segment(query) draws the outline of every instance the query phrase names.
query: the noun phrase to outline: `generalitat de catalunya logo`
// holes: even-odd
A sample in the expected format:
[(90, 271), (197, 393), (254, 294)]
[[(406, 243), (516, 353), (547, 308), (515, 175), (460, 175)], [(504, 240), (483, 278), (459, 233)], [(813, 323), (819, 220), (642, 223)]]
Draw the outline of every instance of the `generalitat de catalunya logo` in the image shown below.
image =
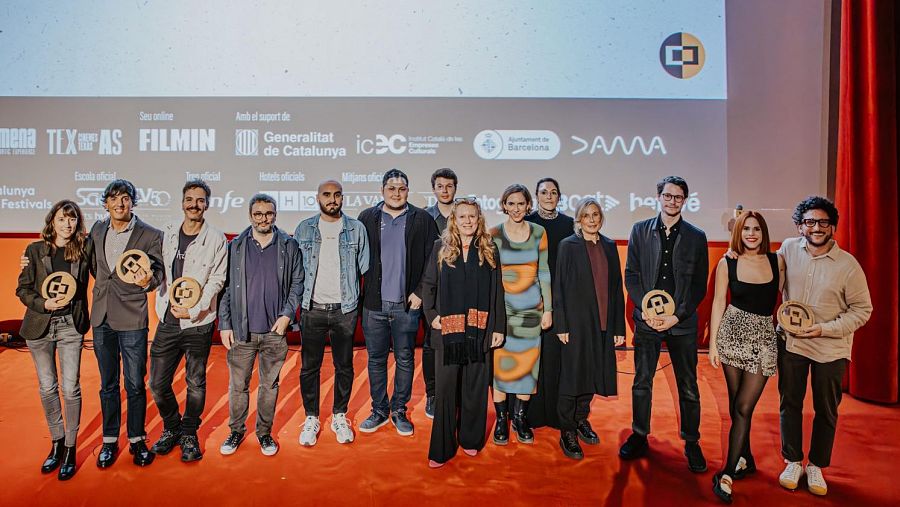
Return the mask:
[(662, 43), (659, 54), (660, 62), (665, 71), (672, 76), (681, 79), (688, 79), (693, 77), (701, 71), (705, 62), (705, 50), (703, 45), (697, 37), (686, 32), (678, 32), (670, 35)]

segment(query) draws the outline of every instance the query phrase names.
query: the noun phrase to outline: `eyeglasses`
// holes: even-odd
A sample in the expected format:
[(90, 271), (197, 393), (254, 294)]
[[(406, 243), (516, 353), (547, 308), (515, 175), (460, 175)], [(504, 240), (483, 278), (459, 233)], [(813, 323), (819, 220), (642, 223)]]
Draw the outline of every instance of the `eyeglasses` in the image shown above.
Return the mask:
[(831, 223), (830, 219), (804, 219), (800, 221), (805, 227), (811, 228), (818, 224), (820, 228), (825, 229), (831, 227)]
[(265, 219), (271, 219), (275, 217), (276, 213), (271, 211), (267, 212), (253, 212), (251, 215), (253, 219), (257, 221), (261, 221)]
[(661, 196), (665, 201), (670, 202), (674, 200), (675, 203), (681, 203), (685, 200), (685, 196), (681, 195), (676, 195), (668, 193), (662, 193)]
[(469, 196), (467, 197), (458, 197), (453, 200), (453, 203), (458, 203), (477, 204), (477, 200), (475, 197)]

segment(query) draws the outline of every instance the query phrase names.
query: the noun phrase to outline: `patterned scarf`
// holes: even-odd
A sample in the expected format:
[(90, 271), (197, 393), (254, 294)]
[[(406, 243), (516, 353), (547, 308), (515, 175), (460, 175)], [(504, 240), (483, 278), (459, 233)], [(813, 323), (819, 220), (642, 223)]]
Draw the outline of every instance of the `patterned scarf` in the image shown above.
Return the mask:
[(453, 267), (441, 263), (439, 278), (439, 294), (441, 305), (441, 330), (445, 365), (463, 365), (476, 362), (484, 362), (484, 355), (482, 347), (485, 337), (490, 305), (492, 269), (488, 263), (479, 264), (478, 251), (473, 239), (469, 249), (468, 262), (464, 262), (462, 252), (455, 261)]

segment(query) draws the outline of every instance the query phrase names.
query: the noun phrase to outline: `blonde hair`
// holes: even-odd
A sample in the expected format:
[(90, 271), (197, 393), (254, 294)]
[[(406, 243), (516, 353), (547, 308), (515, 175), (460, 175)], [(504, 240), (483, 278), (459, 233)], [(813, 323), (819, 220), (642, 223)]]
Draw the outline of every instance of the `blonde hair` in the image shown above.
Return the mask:
[(486, 228), (485, 219), (480, 206), (474, 198), (463, 198), (455, 200), (451, 207), (447, 227), (441, 235), (442, 244), (438, 253), (438, 264), (440, 268), (444, 264), (452, 268), (461, 252), (461, 238), (456, 220), (456, 210), (461, 205), (467, 205), (475, 207), (478, 220), (475, 235), (478, 251), (479, 261), (480, 266), (486, 262), (493, 268), (497, 268), (497, 261), (495, 257), (493, 239)]
[(576, 209), (574, 223), (574, 232), (579, 237), (583, 237), (582, 227), (580, 223), (587, 211), (587, 207), (593, 205), (597, 207), (600, 215), (600, 227), (602, 227), (605, 221), (605, 215), (602, 207), (597, 199), (592, 197), (588, 197), (583, 199), (582, 199)]

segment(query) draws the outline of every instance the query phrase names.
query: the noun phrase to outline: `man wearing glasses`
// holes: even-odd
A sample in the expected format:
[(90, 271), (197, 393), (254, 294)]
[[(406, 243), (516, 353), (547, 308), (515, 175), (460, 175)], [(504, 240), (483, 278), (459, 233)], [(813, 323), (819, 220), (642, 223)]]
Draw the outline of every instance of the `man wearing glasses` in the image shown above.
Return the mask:
[[(625, 285), (635, 308), (633, 315), (635, 325), (634, 348), (635, 375), (633, 385), (633, 432), (619, 450), (622, 459), (634, 459), (645, 455), (648, 449), (653, 380), (657, 367), (662, 341), (666, 342), (677, 384), (681, 422), (681, 437), (685, 442), (685, 453), (690, 471), (701, 474), (708, 466), (699, 445), (700, 402), (696, 371), (698, 320), (696, 310), (706, 294), (708, 274), (708, 259), (707, 240), (704, 232), (682, 219), (681, 210), (689, 193), (686, 181), (679, 176), (667, 176), (657, 183), (657, 193), (660, 210), (659, 216), (634, 224), (630, 237), (625, 272)], [(655, 289), (664, 290), (675, 300), (675, 314), (668, 316), (648, 316), (641, 311), (644, 295)]]
[[(785, 260), (786, 274), (782, 299), (798, 301), (812, 308), (815, 323), (794, 336), (783, 330), (783, 339), (778, 340), (778, 384), (780, 395), (780, 421), (782, 441), (782, 453), (786, 466), (779, 478), (780, 485), (790, 490), (796, 489), (801, 476), (806, 473), (809, 492), (824, 496), (828, 490), (821, 469), (829, 466), (835, 433), (838, 407), (842, 394), (842, 379), (851, 356), (853, 332), (866, 323), (873, 311), (865, 274), (854, 256), (839, 248), (832, 235), (838, 222), (838, 211), (830, 200), (817, 196), (808, 198), (798, 204), (793, 215), (800, 237), (786, 239), (777, 253)], [(807, 466), (802, 468), (803, 453), (802, 430), (804, 400), (811, 369), (813, 404), (815, 412)]]
[(304, 273), (301, 255), (297, 242), (275, 226), (276, 202), (270, 195), (256, 194), (249, 201), (251, 225), (230, 243), (227, 282), (219, 307), (219, 324), (221, 340), (228, 350), (227, 359), (230, 374), (229, 399), (231, 433), (220, 448), (221, 455), (229, 455), (235, 452), (243, 440), (246, 429), (245, 423), (249, 408), (249, 383), (255, 359), (259, 355), (259, 378), (256, 431), (262, 454), (270, 457), (278, 452), (278, 445), (271, 434), (278, 393), (280, 372), (287, 355), (286, 331), (294, 322), (303, 291)]

